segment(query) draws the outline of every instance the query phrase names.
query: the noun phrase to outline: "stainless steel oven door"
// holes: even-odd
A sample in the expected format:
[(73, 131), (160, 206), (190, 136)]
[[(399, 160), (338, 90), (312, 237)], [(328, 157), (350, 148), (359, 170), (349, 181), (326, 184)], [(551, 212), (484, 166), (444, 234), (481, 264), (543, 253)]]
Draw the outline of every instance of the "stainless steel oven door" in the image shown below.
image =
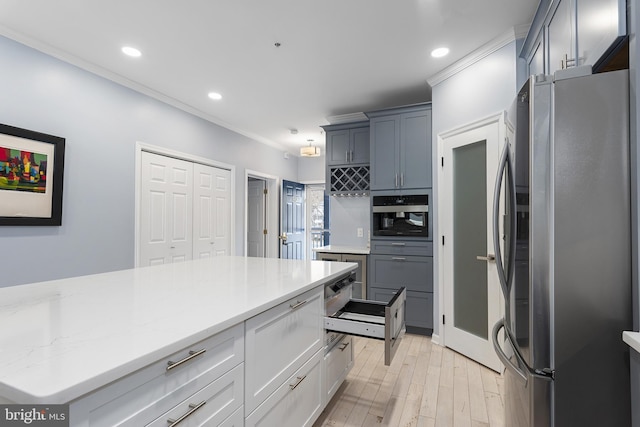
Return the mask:
[(375, 301), (351, 299), (342, 309), (333, 314), (325, 317), (325, 330), (335, 332), (340, 332), (352, 335), (383, 340), (385, 341), (385, 365), (389, 365), (398, 348), (405, 329), (406, 288), (402, 287), (396, 293), (392, 299), (387, 303)]

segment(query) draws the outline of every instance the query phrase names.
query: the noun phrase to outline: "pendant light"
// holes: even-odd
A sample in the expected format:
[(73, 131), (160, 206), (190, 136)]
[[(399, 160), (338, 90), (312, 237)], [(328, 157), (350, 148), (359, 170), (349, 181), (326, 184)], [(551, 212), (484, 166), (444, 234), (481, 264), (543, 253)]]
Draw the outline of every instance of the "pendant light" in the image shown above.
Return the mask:
[(310, 141), (308, 146), (301, 147), (300, 150), (300, 156), (305, 157), (317, 157), (321, 155), (320, 149), (319, 147), (315, 147), (311, 145), (312, 140), (308, 140)]

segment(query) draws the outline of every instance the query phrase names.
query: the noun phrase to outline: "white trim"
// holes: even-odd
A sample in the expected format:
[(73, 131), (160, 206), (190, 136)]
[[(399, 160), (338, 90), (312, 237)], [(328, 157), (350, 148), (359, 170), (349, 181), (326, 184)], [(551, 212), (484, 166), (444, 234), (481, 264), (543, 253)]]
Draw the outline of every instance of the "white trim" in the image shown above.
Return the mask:
[(141, 159), (143, 151), (206, 165), (230, 171), (230, 239), (230, 254), (235, 254), (235, 246), (236, 237), (234, 233), (236, 229), (236, 217), (235, 213), (236, 199), (236, 183), (235, 170), (237, 168), (233, 165), (186, 153), (137, 141), (135, 149), (135, 199), (134, 240), (134, 266), (139, 268), (139, 259), (140, 243), (139, 239), (140, 225), (141, 167)]
[(8, 28), (4, 25), (0, 25), (0, 35), (1, 35), (80, 68), (91, 73), (148, 96), (193, 115), (274, 148), (284, 151), (289, 150), (284, 146), (274, 141), (237, 127), (218, 118), (186, 104), (174, 98), (170, 97), (101, 67), (56, 48), (44, 42), (37, 40)]
[[(505, 136), (505, 126), (506, 112), (502, 111), (462, 126), (437, 134), (437, 158), (443, 157), (445, 153), (445, 140), (467, 132), (482, 128), (495, 123), (499, 124), (499, 139), (503, 140)], [(439, 334), (436, 341), (442, 346), (446, 346), (446, 335), (442, 315), (446, 315), (445, 308), (445, 276), (446, 272), (445, 267), (445, 252), (446, 248), (442, 245), (437, 245), (438, 267), (438, 297), (439, 315), (437, 320)], [(439, 190), (444, 189), (445, 177), (443, 167), (438, 167), (437, 176), (438, 180)], [(445, 205), (444, 200), (439, 200), (437, 209), (439, 221), (443, 218), (446, 218)], [(441, 232), (437, 239), (442, 239), (442, 232), (445, 228), (440, 223), (438, 228)], [(500, 313), (504, 313), (503, 303), (501, 302)]]
[(431, 340), (432, 344), (442, 345), (440, 341), (440, 336), (437, 334), (432, 334)]
[(280, 224), (279, 217), (279, 193), (281, 178), (277, 176), (272, 175), (253, 170), (245, 169), (244, 180), (245, 197), (244, 206), (244, 224), (243, 228), (244, 238), (244, 256), (247, 257), (247, 237), (248, 207), (247, 199), (248, 191), (248, 178), (251, 177), (261, 179), (266, 181), (268, 195), (267, 199), (266, 214), (266, 226), (268, 231), (265, 258), (279, 258), (279, 244), (278, 237)]
[(427, 78), (428, 84), (432, 87), (455, 75), (478, 62), (519, 38), (526, 36), (525, 28), (528, 30), (529, 25), (521, 25), (512, 28), (500, 36), (492, 40), (458, 61), (441, 71)]
[(365, 121), (369, 120), (365, 113), (361, 112), (354, 112), (356, 113), (342, 114), (344, 115), (327, 116), (326, 119), (331, 125), (336, 124), (349, 123), (361, 121)]

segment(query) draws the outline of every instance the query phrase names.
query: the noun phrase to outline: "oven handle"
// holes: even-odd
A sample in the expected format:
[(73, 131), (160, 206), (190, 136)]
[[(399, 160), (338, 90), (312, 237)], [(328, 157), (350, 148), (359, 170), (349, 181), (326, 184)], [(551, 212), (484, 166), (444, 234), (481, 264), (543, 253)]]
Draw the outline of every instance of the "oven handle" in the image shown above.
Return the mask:
[(394, 205), (392, 206), (372, 206), (372, 213), (398, 213), (402, 212), (415, 213), (426, 213), (430, 210), (428, 205)]

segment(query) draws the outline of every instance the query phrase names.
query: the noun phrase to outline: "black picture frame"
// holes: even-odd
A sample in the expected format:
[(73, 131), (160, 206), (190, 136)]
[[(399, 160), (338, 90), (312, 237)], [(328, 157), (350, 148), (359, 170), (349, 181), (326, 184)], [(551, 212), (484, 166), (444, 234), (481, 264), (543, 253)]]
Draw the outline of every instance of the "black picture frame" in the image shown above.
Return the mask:
[(16, 127), (0, 123), (0, 226), (60, 226), (62, 222), (62, 202), (64, 175), (65, 138)]

